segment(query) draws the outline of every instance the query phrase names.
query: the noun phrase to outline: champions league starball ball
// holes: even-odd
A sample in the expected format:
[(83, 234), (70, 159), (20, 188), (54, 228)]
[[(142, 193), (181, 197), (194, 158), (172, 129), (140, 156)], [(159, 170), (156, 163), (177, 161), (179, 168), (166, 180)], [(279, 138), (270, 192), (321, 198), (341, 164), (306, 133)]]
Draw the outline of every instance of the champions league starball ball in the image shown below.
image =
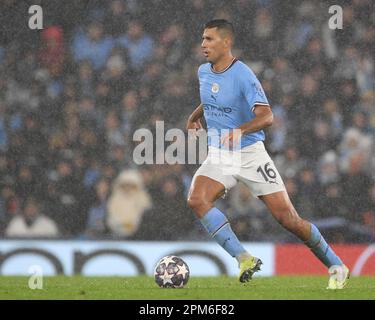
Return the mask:
[(159, 287), (164, 288), (180, 288), (184, 287), (187, 283), (189, 279), (190, 272), (188, 266), (181, 258), (176, 256), (171, 255), (163, 257), (155, 266), (154, 275), (155, 281)]

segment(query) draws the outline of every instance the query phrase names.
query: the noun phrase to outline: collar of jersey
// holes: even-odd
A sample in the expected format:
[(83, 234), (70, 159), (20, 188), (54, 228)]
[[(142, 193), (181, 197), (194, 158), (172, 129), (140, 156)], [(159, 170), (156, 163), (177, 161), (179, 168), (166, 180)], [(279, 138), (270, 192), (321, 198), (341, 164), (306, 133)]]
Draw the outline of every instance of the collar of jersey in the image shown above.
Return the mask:
[(223, 73), (232, 67), (237, 60), (235, 57), (234, 57), (232, 61), (224, 70), (220, 71), (215, 71), (213, 68), (211, 63), (210, 65), (211, 71), (216, 74), (220, 74)]

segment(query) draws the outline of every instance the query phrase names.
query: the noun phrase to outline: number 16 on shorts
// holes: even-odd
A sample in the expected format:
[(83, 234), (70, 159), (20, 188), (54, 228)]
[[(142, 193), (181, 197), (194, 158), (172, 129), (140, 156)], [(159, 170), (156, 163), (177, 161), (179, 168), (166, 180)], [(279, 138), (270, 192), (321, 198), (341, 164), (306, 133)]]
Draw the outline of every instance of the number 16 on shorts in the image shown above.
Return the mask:
[(260, 166), (257, 168), (257, 172), (260, 173), (265, 181), (271, 183), (277, 183), (276, 181), (277, 175), (276, 171), (272, 166), (271, 162), (267, 162), (264, 166)]

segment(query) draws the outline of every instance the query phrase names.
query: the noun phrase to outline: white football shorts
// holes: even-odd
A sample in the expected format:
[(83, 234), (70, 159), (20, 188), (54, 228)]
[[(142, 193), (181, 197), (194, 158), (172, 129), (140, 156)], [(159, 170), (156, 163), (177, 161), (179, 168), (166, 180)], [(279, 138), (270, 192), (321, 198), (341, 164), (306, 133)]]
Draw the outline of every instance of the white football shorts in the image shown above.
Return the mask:
[(238, 151), (233, 151), (216, 148), (210, 146), (207, 157), (194, 175), (193, 180), (198, 176), (206, 176), (223, 184), (227, 191), (237, 184), (240, 180), (248, 186), (253, 196), (257, 197), (263, 195), (269, 194), (285, 190), (285, 187), (281, 177), (267, 151), (266, 150), (263, 141), (259, 141)]

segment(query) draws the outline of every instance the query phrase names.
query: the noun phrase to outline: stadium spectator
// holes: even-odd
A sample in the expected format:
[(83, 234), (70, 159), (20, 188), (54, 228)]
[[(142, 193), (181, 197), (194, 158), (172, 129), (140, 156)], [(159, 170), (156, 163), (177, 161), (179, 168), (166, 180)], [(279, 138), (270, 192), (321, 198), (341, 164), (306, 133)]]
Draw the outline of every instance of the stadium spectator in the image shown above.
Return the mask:
[(323, 108), (324, 108), (322, 116), (323, 120), (324, 120), (329, 124), (330, 132), (330, 138), (333, 139), (334, 146), (332, 147), (337, 148), (336, 144), (337, 144), (340, 136), (341, 136), (343, 129), (343, 117), (341, 111), (340, 113), (340, 108), (336, 100), (337, 99), (329, 98), (323, 102)]
[(362, 155), (358, 153), (358, 155), (351, 157), (348, 166), (346, 173), (342, 177), (341, 183), (342, 187), (346, 194), (343, 200), (345, 205), (348, 210), (348, 219), (354, 221), (361, 222), (361, 212), (363, 212), (365, 207), (369, 200), (369, 189), (371, 186), (371, 178), (368, 173), (364, 169), (364, 159)]
[(49, 179), (53, 181), (53, 186), (54, 190), (51, 190), (53, 196), (52, 198), (56, 206), (49, 209), (54, 210), (54, 216), (62, 231), (67, 236), (73, 237), (82, 232), (85, 226), (86, 217), (90, 199), (83, 187), (82, 182), (76, 174), (74, 165), (71, 160), (61, 158), (57, 164), (55, 169), (49, 173)]
[(81, 63), (79, 67), (78, 80), (78, 88), (80, 88), (80, 95), (83, 96), (93, 96), (94, 94), (94, 74), (91, 63), (87, 60)]
[(320, 184), (323, 188), (327, 185), (338, 182), (340, 178), (338, 165), (338, 161), (336, 153), (332, 150), (325, 152), (321, 157), (320, 157), (317, 168), (318, 180)]
[(59, 236), (58, 228), (55, 222), (51, 219), (44, 215), (41, 210), (40, 205), (35, 198), (28, 197), (26, 200), (21, 213), (15, 216), (9, 223), (5, 231), (5, 235), (9, 237), (32, 238), (38, 238), (43, 237), (54, 238)]
[(268, 218), (267, 211), (263, 203), (259, 200), (254, 198), (251, 194), (248, 188), (241, 183), (238, 183), (230, 192), (229, 197), (230, 207), (227, 209), (228, 215), (238, 236), (245, 240), (252, 241), (261, 241), (267, 239), (267, 228), (270, 221)]
[(85, 31), (80, 31), (76, 33), (72, 44), (72, 48), (74, 60), (78, 63), (86, 59), (90, 61), (95, 70), (103, 68), (114, 46), (114, 42), (112, 38), (104, 34), (103, 25), (97, 21), (92, 21), (87, 27)]
[(153, 52), (154, 46), (154, 40), (145, 32), (141, 21), (137, 20), (131, 20), (128, 27), (127, 32), (125, 35), (118, 37), (117, 41), (119, 45), (127, 50), (130, 60), (130, 64), (133, 69), (139, 71), (143, 66), (146, 61), (151, 58)]
[(64, 36), (62, 28), (57, 26), (52, 26), (47, 28), (42, 31), (41, 40), (41, 47), (39, 55), (40, 63), (42, 67), (46, 68), (51, 76), (56, 77), (60, 76), (63, 72), (64, 64), (66, 57), (64, 38)]
[(120, 103), (121, 98), (124, 92), (126, 92), (132, 88), (132, 82), (131, 80), (133, 76), (124, 57), (124, 53), (119, 50), (114, 50), (107, 61), (105, 70), (101, 75), (102, 80), (108, 85), (109, 90), (108, 95), (110, 98), (110, 103), (113, 105), (107, 106), (111, 108)]
[(152, 205), (151, 199), (144, 187), (141, 175), (135, 170), (123, 170), (115, 180), (110, 197), (108, 201), (108, 209), (107, 224), (111, 233), (117, 237), (131, 237), (136, 233), (142, 221), (143, 216), (146, 210), (150, 209)]
[(343, 137), (341, 142), (339, 146), (339, 160), (340, 168), (342, 172), (347, 172), (349, 169), (351, 163), (353, 163), (353, 159), (356, 157), (361, 160), (362, 165), (367, 160), (370, 154), (370, 148), (372, 141), (370, 137), (363, 134), (356, 128), (349, 128), (343, 133)]
[(283, 153), (276, 157), (275, 162), (275, 163), (280, 170), (286, 178), (292, 178), (296, 177), (297, 173), (302, 169), (304, 161), (301, 158), (297, 149), (293, 146), (289, 146), (284, 149), (284, 153)]
[(317, 199), (321, 196), (319, 190), (319, 185), (317, 181), (316, 176), (312, 168), (307, 165), (301, 169), (298, 175), (297, 183), (298, 191), (298, 200), (300, 205), (303, 204), (303, 208), (304, 212), (303, 214), (305, 219), (312, 219), (316, 214), (316, 207)]
[(108, 207), (108, 200), (110, 188), (109, 182), (105, 179), (100, 179), (95, 185), (94, 189), (95, 191), (95, 197), (92, 205), (88, 212), (88, 217), (86, 227), (84, 234), (85, 237), (93, 239), (97, 238), (101, 238), (105, 237), (108, 233), (108, 229), (106, 224), (106, 220), (108, 212), (107, 205)]
[(328, 219), (334, 217), (339, 217), (345, 219), (348, 217), (348, 210), (345, 204), (344, 198), (343, 189), (339, 183), (331, 183), (325, 186), (324, 191), (325, 197), (320, 198), (316, 205), (318, 214), (314, 215), (314, 219), (318, 220), (319, 219)]
[(161, 178), (158, 193), (154, 195), (154, 199), (155, 205), (152, 211), (144, 218), (144, 226), (150, 225), (154, 226), (148, 235), (148, 239), (167, 240), (185, 239), (193, 230), (194, 232), (193, 226), (195, 223), (187, 211), (183, 189), (183, 184), (180, 177), (176, 177), (173, 175), (169, 175)]
[(119, 0), (114, 0), (110, 3), (107, 14), (105, 16), (103, 24), (106, 29), (106, 33), (114, 37), (116, 37), (123, 33), (123, 31), (127, 29), (128, 22), (131, 17), (131, 14), (127, 8), (125, 1)]

